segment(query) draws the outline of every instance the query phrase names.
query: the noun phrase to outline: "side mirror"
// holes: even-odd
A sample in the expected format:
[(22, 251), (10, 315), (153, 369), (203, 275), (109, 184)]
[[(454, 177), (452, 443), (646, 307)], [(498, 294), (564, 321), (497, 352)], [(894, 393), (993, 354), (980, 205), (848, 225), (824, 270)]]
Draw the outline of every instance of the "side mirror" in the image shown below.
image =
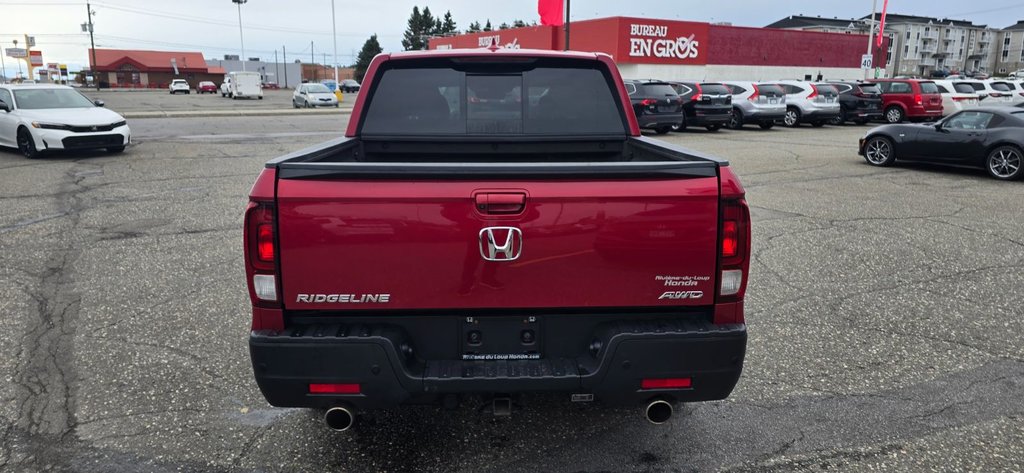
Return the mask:
[(0, 110), (2, 110), (9, 113), (11, 110), (10, 106), (4, 102), (2, 101), (0, 101)]
[(105, 102), (101, 100), (94, 100), (93, 104), (94, 103), (97, 107), (103, 107), (105, 106)]
[(938, 122), (933, 125), (936, 131), (942, 131), (943, 129), (943, 124), (942, 122)]

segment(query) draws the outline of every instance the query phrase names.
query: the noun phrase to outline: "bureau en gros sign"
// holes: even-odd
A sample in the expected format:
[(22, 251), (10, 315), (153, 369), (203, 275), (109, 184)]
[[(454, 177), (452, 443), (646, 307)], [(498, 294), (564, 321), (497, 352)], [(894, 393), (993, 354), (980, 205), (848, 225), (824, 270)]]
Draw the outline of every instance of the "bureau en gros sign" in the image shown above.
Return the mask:
[(695, 34), (670, 38), (668, 34), (668, 26), (641, 24), (630, 24), (629, 57), (645, 57), (691, 59), (697, 58), (699, 54), (700, 41), (695, 40)]

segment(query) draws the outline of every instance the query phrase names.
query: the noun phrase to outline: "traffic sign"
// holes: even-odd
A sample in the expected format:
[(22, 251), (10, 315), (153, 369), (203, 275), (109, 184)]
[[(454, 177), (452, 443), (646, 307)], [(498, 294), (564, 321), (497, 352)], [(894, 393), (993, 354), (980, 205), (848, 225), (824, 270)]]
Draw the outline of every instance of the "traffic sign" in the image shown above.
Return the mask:
[(13, 58), (25, 58), (29, 55), (25, 48), (6, 48), (5, 51), (6, 56)]
[(873, 65), (873, 54), (863, 54), (861, 62), (861, 69), (868, 70), (872, 69)]

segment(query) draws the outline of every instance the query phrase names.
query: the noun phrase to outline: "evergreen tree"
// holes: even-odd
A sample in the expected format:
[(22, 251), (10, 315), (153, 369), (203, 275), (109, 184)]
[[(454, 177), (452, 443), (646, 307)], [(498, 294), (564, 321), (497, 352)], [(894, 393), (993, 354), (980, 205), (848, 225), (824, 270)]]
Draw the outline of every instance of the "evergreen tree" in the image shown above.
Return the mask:
[(510, 28), (510, 25), (504, 22), (500, 24), (498, 28), (500, 30), (506, 30)]
[(443, 18), (443, 22), (440, 29), (440, 34), (452, 34), (458, 32), (456, 23), (454, 21), (450, 11), (446, 11), (446, 12)]
[(407, 28), (404, 33), (402, 43), (404, 50), (419, 50), (426, 49), (424, 37), (426, 33), (423, 29), (423, 18), (418, 7), (414, 5), (412, 13), (407, 23)]
[(483, 29), (484, 32), (488, 32), (493, 31), (493, 29), (491, 23), (488, 18)]
[[(438, 28), (438, 23), (431, 13), (429, 7), (423, 7), (421, 19), (421, 30), (423, 35), (428, 36), (435, 35)], [(427, 49), (425, 44), (422, 49)], [(423, 43), (427, 43), (425, 39)]]
[(357, 57), (357, 61), (354, 67), (355, 69), (354, 75), (356, 80), (361, 82), (365, 75), (371, 61), (376, 55), (383, 52), (375, 33), (365, 42)]
[(467, 30), (467, 33), (473, 33), (483, 31), (479, 22), (471, 22)]
[(515, 20), (512, 26), (516, 28), (519, 28), (528, 26), (526, 22), (522, 20)]

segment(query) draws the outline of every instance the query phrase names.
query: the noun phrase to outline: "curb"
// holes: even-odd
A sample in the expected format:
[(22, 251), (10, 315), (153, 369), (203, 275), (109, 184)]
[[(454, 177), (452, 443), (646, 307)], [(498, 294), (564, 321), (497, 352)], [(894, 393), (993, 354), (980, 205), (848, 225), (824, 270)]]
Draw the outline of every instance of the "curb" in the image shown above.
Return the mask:
[(281, 110), (267, 109), (265, 110), (234, 110), (182, 111), (157, 111), (135, 112), (126, 112), (120, 113), (125, 119), (156, 118), (185, 118), (208, 117), (237, 117), (260, 116), (280, 116), (303, 115), (346, 115), (351, 114), (352, 109), (334, 109), (326, 110), (322, 109), (316, 110), (299, 109), (295, 110)]

